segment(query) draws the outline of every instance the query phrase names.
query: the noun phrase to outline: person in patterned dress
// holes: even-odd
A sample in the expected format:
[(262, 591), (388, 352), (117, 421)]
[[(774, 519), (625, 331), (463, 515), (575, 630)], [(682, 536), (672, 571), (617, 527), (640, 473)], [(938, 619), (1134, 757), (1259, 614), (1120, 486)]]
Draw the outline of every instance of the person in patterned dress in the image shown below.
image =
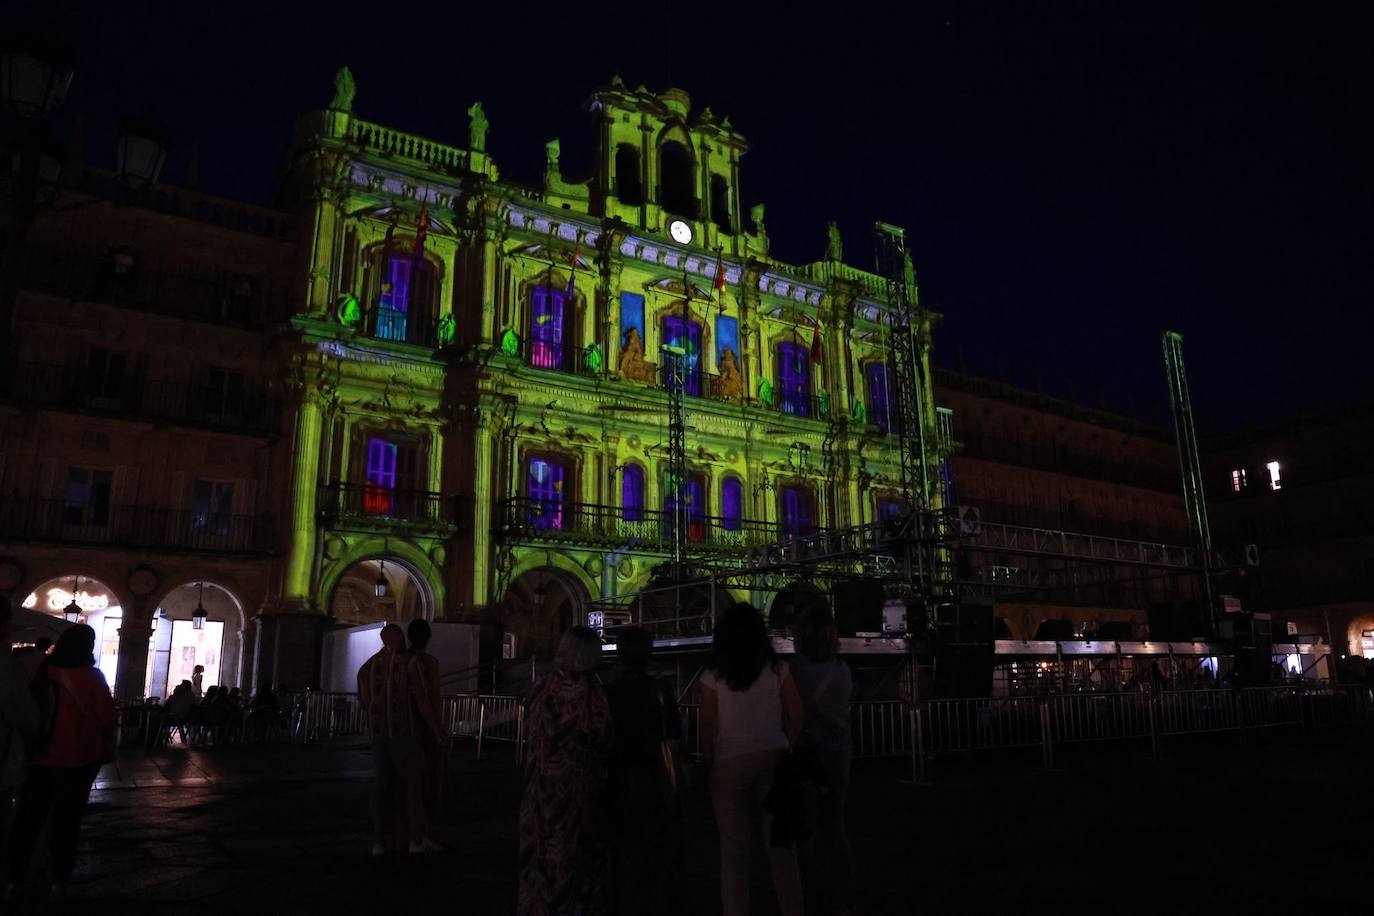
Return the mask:
[(573, 627), (562, 638), (555, 659), (555, 670), (537, 681), (526, 704), (525, 723), (528, 745), (525, 767), (526, 783), (519, 814), (519, 872), (518, 913), (522, 916), (603, 916), (610, 912), (604, 797), (612, 732), (608, 700), (595, 671), (600, 662), (601, 646), (597, 633), (587, 627)]

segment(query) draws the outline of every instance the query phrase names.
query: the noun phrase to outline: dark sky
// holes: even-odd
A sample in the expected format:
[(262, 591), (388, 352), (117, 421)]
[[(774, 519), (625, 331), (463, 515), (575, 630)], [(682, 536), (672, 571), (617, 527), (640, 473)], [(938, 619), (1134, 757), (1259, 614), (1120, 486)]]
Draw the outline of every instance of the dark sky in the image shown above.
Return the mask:
[(65, 3), (61, 11), (81, 64), (57, 129), (75, 112), (86, 112), (85, 155), (107, 164), (118, 115), (154, 103), (178, 141), (164, 175), (180, 182), (193, 140), (200, 146), (203, 187), (250, 201), (268, 199), (295, 116), (328, 101), (334, 69), (347, 62), (358, 83), (355, 111), (367, 118), (462, 146), (470, 101), (483, 100), (491, 123), (489, 146), (507, 177), (538, 183), (545, 139), (561, 137), (565, 175), (590, 165), (592, 136), (585, 98), (614, 73), (656, 90), (677, 84), (733, 122), (753, 143), (742, 177), (745, 202), (765, 202), (775, 256), (800, 263), (822, 255), (826, 221), (838, 220), (851, 264), (871, 266), (874, 219), (907, 225), (924, 301), (946, 315), (937, 361), (1027, 384), (1152, 418), (1167, 415), (1159, 331), (1181, 330), (1204, 432), (1371, 400), (1369, 363), (1374, 145), (1374, 31), (1357, 4), (1248, 5), (1129, 3), (918, 3), (899, 13), (844, 3), (811, 18), (789, 3), (770, 14), (736, 11), (733, 4), (488, 4), (507, 13), (466, 13), (469, 3), (328, 4), (312, 15), (292, 12), (296, 4)]

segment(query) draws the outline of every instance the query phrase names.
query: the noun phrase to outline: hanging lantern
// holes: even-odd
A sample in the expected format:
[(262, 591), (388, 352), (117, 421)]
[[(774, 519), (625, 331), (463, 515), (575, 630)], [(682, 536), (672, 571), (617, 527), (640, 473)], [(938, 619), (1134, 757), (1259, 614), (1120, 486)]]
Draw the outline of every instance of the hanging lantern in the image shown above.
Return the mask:
[(63, 615), (65, 620), (69, 623), (77, 623), (80, 618), (82, 610), (77, 598), (79, 591), (79, 577), (75, 577), (70, 602), (64, 609)]
[(208, 617), (207, 612), (203, 606), (203, 581), (198, 584), (198, 602), (196, 607), (192, 614), (192, 622), (194, 630), (202, 630)]
[(380, 560), (379, 574), (374, 586), (375, 596), (379, 599), (385, 599), (389, 594), (389, 584), (386, 578), (384, 570), (385, 562)]

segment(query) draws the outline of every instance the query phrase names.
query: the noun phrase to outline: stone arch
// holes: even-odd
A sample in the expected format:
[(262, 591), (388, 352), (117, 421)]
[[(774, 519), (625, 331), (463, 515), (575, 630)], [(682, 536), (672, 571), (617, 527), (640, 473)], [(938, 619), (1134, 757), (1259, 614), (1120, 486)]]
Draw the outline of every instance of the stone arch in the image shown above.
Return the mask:
[(501, 624), (515, 636), (517, 656), (551, 657), (563, 633), (569, 626), (585, 623), (587, 607), (596, 593), (589, 585), (595, 584), (579, 566), (561, 554), (554, 554), (540, 562), (538, 555), (526, 558), (512, 570), (511, 580), (496, 607)]
[(351, 544), (335, 559), (327, 563), (322, 570), (315, 594), (315, 606), (323, 610), (328, 610), (330, 599), (344, 573), (357, 562), (373, 559), (384, 559), (389, 562), (396, 562), (409, 572), (420, 587), (423, 599), (423, 617), (430, 620), (440, 617), (445, 606), (445, 585), (442, 572), (421, 546), (405, 539), (370, 537)]
[[(96, 640), (95, 653), (97, 664), (111, 685), (115, 684), (117, 677), (119, 634), (131, 604), (122, 591), (108, 584), (109, 579), (80, 573), (74, 573), (49, 577), (39, 581), (20, 596), (18, 602), (21, 606), (58, 619), (64, 619), (64, 609), (76, 594), (81, 611), (80, 620), (93, 628)], [(79, 568), (87, 564), (78, 562), (69, 565)]]
[(1347, 628), (1347, 653), (1352, 656), (1362, 656), (1362, 633), (1367, 630), (1374, 630), (1374, 613), (1367, 613), (1354, 617)]
[(667, 127), (660, 133), (656, 144), (658, 188), (658, 202), (668, 214), (695, 220), (700, 213), (697, 198), (697, 154), (689, 134), (679, 124)]
[(765, 615), (770, 630), (779, 631), (787, 629), (797, 614), (804, 608), (816, 603), (828, 609), (830, 605), (828, 595), (813, 583), (806, 581), (792, 581), (770, 595)]
[[(150, 614), (160, 611), (148, 642), (147, 666), (143, 670), (145, 693), (151, 696), (165, 696), (179, 679), (171, 673), (176, 621), (190, 621), (196, 604), (203, 599), (209, 622), (223, 624), (213, 673), (207, 664), (208, 683), (241, 687), (248, 615), (238, 587), (230, 577), (214, 575), (194, 578), (178, 572), (177, 578), (154, 592), (155, 600), (149, 603)], [(198, 656), (204, 650), (214, 650), (214, 646), (192, 639), (189, 645)], [(143, 651), (141, 638), (132, 643), (131, 650)], [(203, 594), (195, 588), (201, 583), (205, 586)]]

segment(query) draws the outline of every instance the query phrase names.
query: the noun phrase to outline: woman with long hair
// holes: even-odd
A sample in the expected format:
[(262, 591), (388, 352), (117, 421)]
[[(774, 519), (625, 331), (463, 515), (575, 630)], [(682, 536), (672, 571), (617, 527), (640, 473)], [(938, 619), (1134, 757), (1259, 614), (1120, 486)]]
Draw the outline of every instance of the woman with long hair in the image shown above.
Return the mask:
[(848, 914), (854, 907), (853, 863), (844, 823), (846, 799), (851, 766), (850, 705), (853, 685), (851, 668), (838, 655), (838, 634), (830, 609), (817, 604), (804, 610), (792, 623), (796, 652), (790, 667), (804, 708), (804, 724), (796, 745), (813, 754), (825, 778), (825, 790), (815, 801), (814, 833), (799, 849), (809, 909), (818, 914)]
[(578, 626), (564, 633), (555, 657), (555, 669), (536, 683), (527, 701), (524, 721), (528, 745), (525, 766), (526, 783), (519, 814), (519, 869), (518, 912), (523, 916), (602, 916), (610, 911), (604, 806), (608, 756), (613, 737), (607, 696), (595, 672), (601, 661), (601, 642), (594, 630)]
[(51, 656), (43, 663), (32, 685), (44, 715), (26, 781), (21, 791), (16, 812), (8, 878), (13, 885), (27, 881), (29, 864), (46, 822), (48, 829), (49, 882), (58, 891), (72, 878), (81, 823), (91, 788), (102, 764), (113, 756), (116, 713), (110, 689), (94, 659), (95, 631), (82, 623), (63, 631)]
[(739, 603), (726, 610), (715, 627), (711, 669), (702, 676), (700, 733), (703, 755), (710, 769), (710, 790), (720, 836), (722, 904), (725, 916), (748, 915), (750, 862), (760, 843), (765, 845), (781, 916), (799, 916), (802, 911), (802, 896), (795, 850), (771, 844), (773, 818), (763, 804), (775, 784), (777, 767), (802, 728), (802, 704), (787, 667), (776, 660), (762, 616), (748, 603)]

